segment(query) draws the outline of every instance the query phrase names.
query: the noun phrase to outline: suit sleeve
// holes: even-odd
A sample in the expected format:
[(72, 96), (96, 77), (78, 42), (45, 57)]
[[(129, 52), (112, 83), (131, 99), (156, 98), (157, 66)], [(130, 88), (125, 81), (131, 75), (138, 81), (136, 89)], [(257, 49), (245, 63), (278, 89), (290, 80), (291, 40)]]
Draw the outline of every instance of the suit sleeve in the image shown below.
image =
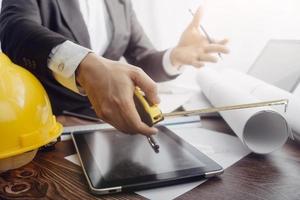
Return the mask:
[(35, 0), (3, 0), (2, 5), (2, 9), (0, 17), (0, 35), (2, 51), (10, 57), (15, 63), (20, 65), (37, 75), (42, 75), (50, 72), (47, 66), (47, 59), (52, 49), (56, 46), (66, 41), (66, 38), (56, 33), (51, 31), (42, 25), (40, 13), (37, 1)]
[(130, 41), (126, 50), (124, 56), (129, 63), (142, 68), (154, 81), (160, 82), (170, 80), (176, 78), (178, 75), (169, 76), (164, 69), (163, 64), (163, 58), (166, 51), (157, 51), (153, 46), (143, 29), (137, 18), (135, 13), (132, 7), (131, 0), (128, 4), (127, 12), (130, 18), (130, 26), (131, 28)]

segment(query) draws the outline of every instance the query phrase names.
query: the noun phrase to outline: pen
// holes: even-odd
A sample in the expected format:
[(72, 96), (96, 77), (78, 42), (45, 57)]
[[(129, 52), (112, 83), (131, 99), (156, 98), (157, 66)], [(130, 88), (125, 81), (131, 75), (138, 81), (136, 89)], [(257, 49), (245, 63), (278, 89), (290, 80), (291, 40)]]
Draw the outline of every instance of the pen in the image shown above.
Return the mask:
[[(213, 42), (212, 38), (210, 37), (208, 33), (202, 25), (200, 23), (200, 28), (201, 30), (204, 34), (210, 44), (214, 43)], [(190, 14), (194, 17), (194, 14), (190, 8), (189, 10)], [(222, 56), (221, 53), (218, 53), (218, 55), (222, 60)]]
[(155, 153), (159, 153), (159, 146), (156, 142), (152, 136), (146, 136), (147, 139), (151, 147), (154, 151)]

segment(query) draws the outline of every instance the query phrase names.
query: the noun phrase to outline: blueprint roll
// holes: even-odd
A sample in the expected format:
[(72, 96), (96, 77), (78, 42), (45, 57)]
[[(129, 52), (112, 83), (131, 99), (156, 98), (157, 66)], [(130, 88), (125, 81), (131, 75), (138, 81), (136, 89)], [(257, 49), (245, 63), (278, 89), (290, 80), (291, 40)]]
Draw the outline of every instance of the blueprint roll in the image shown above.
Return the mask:
[[(261, 154), (267, 154), (283, 146), (287, 140), (289, 135), (289, 128), (286, 119), (277, 111), (269, 107), (261, 107), (259, 108), (253, 108), (221, 112), (219, 113), (244, 144), (253, 152)], [(199, 84), (203, 92), (214, 107), (227, 106), (232, 105), (252, 103), (260, 102), (260, 100), (252, 95), (248, 92), (238, 87), (238, 85), (233, 84), (225, 79), (214, 70), (210, 68), (205, 67), (200, 69), (197, 78)]]
[(285, 113), (284, 110), (281, 106), (275, 106), (274, 109), (283, 114), (289, 123), (293, 131), (300, 135), (300, 120), (299, 116), (300, 112), (300, 99), (299, 97), (284, 90), (253, 77), (241, 72), (236, 71), (232, 69), (225, 69), (220, 72), (223, 77), (226, 77), (226, 80), (235, 80), (235, 83), (244, 90), (248, 92), (257, 98), (262, 101), (266, 101), (274, 99), (289, 99), (288, 107)]

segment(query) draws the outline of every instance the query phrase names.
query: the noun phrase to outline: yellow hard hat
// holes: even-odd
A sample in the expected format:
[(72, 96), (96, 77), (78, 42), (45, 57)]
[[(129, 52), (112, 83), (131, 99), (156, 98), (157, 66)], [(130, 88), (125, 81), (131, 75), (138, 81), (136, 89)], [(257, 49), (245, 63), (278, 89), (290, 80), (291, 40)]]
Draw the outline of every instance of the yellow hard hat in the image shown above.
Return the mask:
[(5, 159), (32, 151), (37, 150), (38, 148), (47, 144), (58, 137), (62, 131), (62, 125), (56, 122), (55, 116), (53, 116), (51, 106), (46, 92), (38, 80), (29, 72), (23, 68), (13, 64), (9, 58), (1, 52), (0, 55), (0, 160)]

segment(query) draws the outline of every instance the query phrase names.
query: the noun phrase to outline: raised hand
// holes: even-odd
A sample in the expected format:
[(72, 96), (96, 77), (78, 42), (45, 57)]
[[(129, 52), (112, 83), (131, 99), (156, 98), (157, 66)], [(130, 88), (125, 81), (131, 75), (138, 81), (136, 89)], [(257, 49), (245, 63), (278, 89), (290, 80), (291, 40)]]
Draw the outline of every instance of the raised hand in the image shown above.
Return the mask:
[(201, 33), (200, 28), (201, 21), (203, 14), (203, 10), (201, 6), (196, 12), (191, 23), (188, 26), (182, 34), (178, 44), (171, 53), (171, 60), (173, 65), (177, 67), (184, 65), (192, 65), (198, 68), (204, 66), (205, 62), (210, 62), (214, 63), (218, 61), (216, 54), (219, 53), (223, 53), (225, 54), (230, 52), (226, 46), (228, 41), (225, 39), (218, 41), (214, 41), (211, 44), (206, 37)]

